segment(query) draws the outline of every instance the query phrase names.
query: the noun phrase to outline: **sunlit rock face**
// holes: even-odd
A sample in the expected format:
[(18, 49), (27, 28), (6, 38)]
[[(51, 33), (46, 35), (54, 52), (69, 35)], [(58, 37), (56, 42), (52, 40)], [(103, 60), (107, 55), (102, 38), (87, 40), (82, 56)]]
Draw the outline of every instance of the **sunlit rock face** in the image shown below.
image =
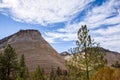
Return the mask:
[[(107, 60), (107, 65), (110, 66), (116, 63), (117, 60), (120, 64), (120, 53), (112, 51), (102, 48), (103, 50), (106, 54), (104, 58)], [(73, 56), (73, 55), (65, 51), (65, 52), (60, 53), (61, 56), (67, 61), (71, 60)], [(83, 52), (81, 53), (79, 54), (81, 54), (85, 55), (84, 54)]]
[(63, 70), (66, 70), (65, 63), (64, 59), (50, 46), (48, 42), (44, 39), (39, 31), (35, 30), (20, 30), (20, 31), (16, 33), (1, 40), (0, 41), (0, 48), (2, 52), (8, 43), (9, 44), (10, 44), (15, 48), (18, 55), (18, 57), (19, 59), (21, 55), (24, 54), (25, 56), (26, 65), (28, 66), (29, 71), (34, 71), (35, 69), (38, 65), (43, 68), (44, 68), (45, 72), (48, 73), (49, 73), (52, 67), (55, 69), (58, 67), (59, 67)]

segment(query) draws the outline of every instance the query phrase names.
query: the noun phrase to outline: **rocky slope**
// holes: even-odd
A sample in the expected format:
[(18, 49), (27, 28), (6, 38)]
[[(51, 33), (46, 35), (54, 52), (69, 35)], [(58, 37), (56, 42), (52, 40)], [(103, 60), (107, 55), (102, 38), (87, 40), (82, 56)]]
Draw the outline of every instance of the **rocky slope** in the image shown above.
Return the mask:
[[(109, 67), (110, 65), (111, 67), (111, 65), (116, 63), (117, 60), (120, 64), (120, 53), (108, 50), (103, 48), (103, 49), (106, 53), (105, 59), (106, 58), (108, 62)], [(59, 54), (66, 60), (70, 60), (72, 58), (71, 54), (66, 51)]]
[(109, 67), (110, 65), (111, 67), (111, 65), (116, 63), (117, 60), (120, 64), (120, 53), (108, 50), (105, 49), (106, 54), (105, 58), (107, 59)]
[(48, 42), (44, 40), (44, 39), (41, 35), (39, 31), (35, 30), (20, 30), (20, 31), (12, 35), (1, 40), (0, 41), (0, 51), (3, 51), (5, 47), (7, 44), (11, 44), (16, 50), (17, 54), (18, 52), (18, 57), (19, 59), (21, 55), (24, 54), (26, 59), (25, 62), (26, 60), (26, 65), (27, 65), (30, 71), (34, 71), (37, 66), (40, 65), (43, 69), (44, 67), (45, 72), (48, 73), (50, 72), (51, 68), (52, 67), (56, 69), (58, 67), (59, 67), (64, 70), (66, 69), (65, 65), (64, 64), (65, 61), (64, 60), (49, 44)]

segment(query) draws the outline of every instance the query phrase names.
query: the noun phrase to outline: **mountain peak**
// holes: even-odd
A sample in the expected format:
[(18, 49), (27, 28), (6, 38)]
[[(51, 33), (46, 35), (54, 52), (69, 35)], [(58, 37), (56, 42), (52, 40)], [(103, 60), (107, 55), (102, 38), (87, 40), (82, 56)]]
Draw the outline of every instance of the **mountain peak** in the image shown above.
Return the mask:
[(4, 45), (5, 46), (2, 45), (0, 47), (3, 47), (1, 48), (5, 47), (6, 46), (5, 45), (13, 43), (14, 43), (18, 42), (16, 43), (22, 42), (26, 42), (24, 41), (29, 42), (33, 42), (40, 41), (42, 43), (46, 43), (46, 42), (41, 35), (41, 33), (37, 30), (32, 29), (28, 29), (26, 30), (21, 30), (16, 33), (13, 34), (0, 40), (0, 44), (5, 44)]
[(32, 29), (29, 29), (25, 30), (21, 30), (14, 35), (19, 35), (23, 36), (24, 35), (29, 36), (27, 35), (32, 36), (41, 36), (41, 33), (37, 30)]
[[(37, 30), (32, 29), (28, 29), (26, 30), (21, 30), (16, 33), (13, 34), (0, 40), (0, 44), (6, 43), (6, 41), (10, 42), (12, 38), (13, 39), (14, 37), (14, 40), (16, 36), (17, 37), (21, 38), (21, 36), (23, 40), (23, 37), (27, 37), (25, 38), (30, 37), (27, 39), (31, 38), (35, 39), (35, 37), (41, 37), (41, 33)], [(10, 39), (10, 40), (9, 41), (9, 39)]]
[(51, 70), (52, 65), (56, 70), (58, 66), (59, 67), (64, 70), (66, 69), (65, 65), (64, 64), (65, 61), (64, 60), (50, 45), (41, 35), (41, 34), (38, 30), (34, 30), (28, 29), (30, 30), (21, 30), (16, 33), (1, 40), (0, 41), (0, 52), (2, 48), (2, 50), (7, 46), (5, 45), (10, 44), (15, 48), (17, 53), (18, 53), (18, 57), (19, 59), (21, 55), (24, 54), (26, 59), (26, 65), (27, 65), (29, 70), (32, 71), (34, 71), (37, 66), (39, 65), (43, 68), (44, 68), (46, 73), (49, 73)]
[(35, 33), (35, 32), (40, 34), (41, 33), (37, 30), (33, 29), (29, 29), (25, 30), (21, 29), (18, 33)]

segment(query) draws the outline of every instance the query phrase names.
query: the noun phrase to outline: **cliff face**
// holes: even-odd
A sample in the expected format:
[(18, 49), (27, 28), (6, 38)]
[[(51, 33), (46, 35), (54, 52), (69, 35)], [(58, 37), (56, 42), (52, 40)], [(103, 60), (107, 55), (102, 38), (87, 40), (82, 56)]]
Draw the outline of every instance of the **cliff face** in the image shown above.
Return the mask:
[(64, 70), (66, 69), (64, 63), (64, 59), (50, 46), (48, 42), (44, 40), (44, 39), (41, 35), (39, 31), (35, 30), (20, 30), (20, 31), (12, 35), (1, 40), (0, 41), (0, 49), (3, 50), (7, 44), (11, 44), (16, 50), (17, 54), (18, 52), (18, 57), (19, 59), (21, 55), (24, 54), (26, 59), (25, 62), (26, 60), (26, 65), (27, 65), (30, 71), (36, 70), (35, 69), (39, 64), (43, 69), (44, 67), (45, 72), (48, 73), (50, 72), (52, 66), (53, 67), (56, 69), (58, 67), (59, 67)]

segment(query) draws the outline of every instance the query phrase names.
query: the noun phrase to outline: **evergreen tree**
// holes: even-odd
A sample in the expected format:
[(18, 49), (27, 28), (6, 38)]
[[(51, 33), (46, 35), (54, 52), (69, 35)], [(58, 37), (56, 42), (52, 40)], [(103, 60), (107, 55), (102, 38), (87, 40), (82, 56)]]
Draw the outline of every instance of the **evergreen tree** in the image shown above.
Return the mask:
[[(103, 52), (102, 48), (100, 48), (99, 44), (95, 43), (92, 39), (91, 41), (91, 38), (88, 32), (89, 32), (89, 31), (86, 26), (85, 24), (84, 26), (80, 26), (82, 27), (78, 30), (77, 36), (78, 34), (78, 40), (76, 42), (77, 47), (76, 47), (72, 49), (71, 50), (72, 54), (73, 52), (73, 56), (72, 58), (68, 63), (68, 65), (69, 69), (73, 69), (69, 71), (71, 72), (70, 73), (72, 73), (73, 75), (74, 76), (79, 80), (79, 79), (88, 80), (90, 79), (90, 75), (93, 74), (91, 73), (101, 67), (103, 67), (105, 65), (106, 61), (104, 58), (105, 53)], [(72, 72), (73, 71), (73, 73)]]
[(116, 61), (115, 64), (110, 65), (115, 68), (120, 68), (120, 64), (119, 61)]
[(26, 80), (28, 77), (29, 73), (25, 63), (25, 60), (24, 53), (21, 57), (19, 64), (19, 72), (18, 77), (24, 80)]
[(61, 76), (62, 74), (62, 72), (59, 66), (56, 71), (57, 75), (57, 76)]
[(52, 66), (50, 74), (50, 80), (56, 80), (56, 75)]
[(44, 74), (44, 70), (39, 67), (41, 66), (38, 66), (35, 71), (34, 71), (32, 75), (31, 80), (46, 80)]
[(3, 58), (3, 53), (0, 53), (0, 80), (6, 80), (6, 70), (4, 66), (4, 62), (5, 62)]
[(10, 79), (14, 80), (15, 79), (18, 68), (17, 54), (16, 53), (14, 48), (9, 44), (8, 44), (4, 51), (5, 52), (1, 54), (0, 59), (0, 76), (1, 74), (0, 79), (3, 80), (12, 80)]

